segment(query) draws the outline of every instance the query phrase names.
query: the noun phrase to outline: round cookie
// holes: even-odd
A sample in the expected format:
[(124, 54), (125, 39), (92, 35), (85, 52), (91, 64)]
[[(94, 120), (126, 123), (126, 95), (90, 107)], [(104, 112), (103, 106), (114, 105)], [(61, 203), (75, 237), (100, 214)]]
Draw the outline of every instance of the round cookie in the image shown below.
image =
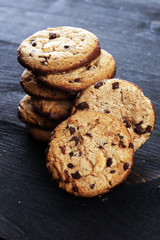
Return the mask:
[(57, 72), (61, 72), (71, 70), (79, 67), (89, 62), (93, 59), (99, 56), (100, 52), (100, 47), (99, 42), (96, 36), (90, 32), (86, 30), (79, 28), (64, 26), (65, 27), (50, 28), (37, 32), (23, 41), (19, 47), (17, 52), (18, 60), (22, 66), (23, 66), (34, 71), (50, 73)]
[(101, 50), (101, 55), (89, 64), (75, 70), (69, 72), (56, 74), (38, 75), (38, 79), (46, 84), (46, 85), (57, 88), (74, 93), (78, 92), (95, 83), (96, 82), (101, 80), (105, 78), (107, 79), (112, 78), (115, 76), (116, 70), (116, 64), (114, 59), (111, 54), (103, 50)]
[(31, 99), (33, 107), (38, 113), (43, 115), (51, 119), (55, 119), (58, 120), (67, 118), (70, 114), (70, 111), (73, 105), (73, 101), (69, 100), (62, 100), (52, 101), (44, 100), (32, 97)]
[(31, 97), (27, 95), (20, 101), (18, 109), (18, 116), (21, 121), (27, 124), (40, 127), (40, 128), (52, 130), (59, 124), (59, 122), (55, 120), (50, 120), (47, 118), (36, 113), (33, 108), (31, 101)]
[(131, 135), (133, 142), (135, 151), (139, 149), (144, 142), (149, 138), (154, 127), (155, 121), (155, 111), (153, 106), (150, 100), (146, 97), (144, 95), (141, 89), (136, 85), (130, 82), (124, 80), (118, 79), (113, 79), (111, 80), (105, 80), (97, 83), (91, 86), (78, 95), (75, 101), (75, 107), (73, 107), (72, 114), (77, 111), (86, 110), (91, 110), (103, 112), (110, 114), (116, 117), (124, 123), (128, 129)]
[(47, 156), (47, 167), (55, 180), (59, 181), (59, 186), (68, 192), (77, 196), (86, 197), (93, 197), (105, 193), (126, 179), (131, 169), (133, 162), (133, 158), (134, 152), (130, 134), (124, 124), (116, 118), (110, 115), (104, 113), (92, 111), (85, 111), (77, 113), (61, 123), (52, 133)]
[(27, 130), (33, 138), (37, 140), (37, 141), (48, 142), (50, 141), (51, 134), (51, 130), (48, 130), (33, 126), (27, 124), (25, 125)]
[(74, 95), (72, 93), (72, 95), (64, 91), (53, 88), (49, 86), (47, 86), (41, 82), (40, 82), (36, 76), (37, 75), (32, 74), (32, 72), (27, 70), (24, 70), (23, 75), (22, 73), (21, 85), (26, 93), (31, 96), (48, 99), (49, 100), (62, 100), (66, 99), (73, 98)]

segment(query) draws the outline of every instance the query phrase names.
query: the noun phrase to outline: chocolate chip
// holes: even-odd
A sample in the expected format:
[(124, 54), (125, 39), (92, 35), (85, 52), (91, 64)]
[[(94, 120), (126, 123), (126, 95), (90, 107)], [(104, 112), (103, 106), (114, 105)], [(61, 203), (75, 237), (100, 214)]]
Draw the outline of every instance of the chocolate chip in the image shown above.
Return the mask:
[(112, 89), (116, 89), (119, 88), (119, 82), (116, 82), (112, 83)]
[(74, 78), (74, 82), (80, 82), (80, 78), (76, 78), (75, 80)]
[(36, 40), (32, 40), (32, 45), (34, 48), (37, 44)]
[(127, 170), (129, 168), (129, 164), (130, 163), (126, 162), (123, 167), (124, 170)]
[(67, 49), (71, 46), (68, 45), (64, 45), (64, 48)]
[(49, 39), (55, 39), (57, 37), (56, 33), (52, 32), (50, 32), (49, 35)]
[(80, 179), (81, 177), (80, 173), (77, 171), (75, 173), (71, 173), (71, 176), (75, 179)]
[(71, 163), (70, 162), (67, 166), (69, 167), (67, 168), (71, 168), (71, 169), (75, 166)]
[(129, 146), (129, 148), (134, 148), (133, 142), (132, 144), (130, 141)]
[(75, 146), (79, 145), (78, 144), (78, 140), (79, 142), (78, 137), (74, 136), (69, 140), (71, 141), (75, 141)]
[(93, 189), (95, 186), (95, 184), (90, 184), (90, 188)]
[(92, 134), (90, 133), (86, 133), (86, 136), (91, 137), (92, 137)]
[(108, 113), (107, 114), (111, 112), (108, 110), (104, 110), (104, 113)]
[(74, 156), (74, 152), (73, 151), (69, 153), (70, 157)]
[(122, 139), (125, 137), (120, 135), (119, 138)]
[(151, 133), (152, 131), (152, 127), (149, 125), (148, 125), (145, 131), (146, 132)]
[(142, 124), (142, 120), (141, 122), (135, 125), (134, 131), (138, 134), (144, 134), (145, 132), (141, 125)]
[(71, 135), (75, 132), (75, 128), (73, 127), (69, 127), (69, 130)]
[(85, 101), (83, 102), (82, 102), (79, 104), (78, 104), (77, 108), (82, 110), (88, 108), (89, 108), (89, 106), (87, 102)]
[(111, 185), (111, 181), (109, 181), (110, 186)]
[(89, 64), (87, 67), (87, 70), (90, 70), (91, 66)]
[(103, 84), (103, 82), (97, 82), (94, 86), (95, 89), (99, 89)]
[(60, 146), (61, 151), (64, 155), (66, 151), (66, 147), (64, 146)]
[(69, 83), (73, 83), (73, 81), (69, 81)]
[(64, 170), (65, 180), (66, 183), (70, 183), (69, 182), (70, 177), (67, 170)]
[(100, 145), (98, 148), (101, 149), (104, 147)]
[(73, 186), (72, 189), (74, 192), (78, 192), (78, 187), (77, 186)]
[(112, 173), (112, 174), (116, 172), (116, 170), (111, 170), (110, 173)]
[(123, 148), (127, 148), (126, 147), (123, 143), (123, 141), (120, 141), (119, 146), (119, 147)]
[(112, 163), (112, 158), (108, 158), (107, 161), (106, 165), (108, 166), (106, 167), (110, 167)]
[(115, 146), (117, 144), (113, 143), (112, 142), (112, 146)]
[(82, 156), (82, 152), (80, 150), (79, 152), (79, 156)]
[(124, 120), (123, 123), (125, 124), (126, 128), (130, 128), (131, 127), (131, 123), (127, 120)]

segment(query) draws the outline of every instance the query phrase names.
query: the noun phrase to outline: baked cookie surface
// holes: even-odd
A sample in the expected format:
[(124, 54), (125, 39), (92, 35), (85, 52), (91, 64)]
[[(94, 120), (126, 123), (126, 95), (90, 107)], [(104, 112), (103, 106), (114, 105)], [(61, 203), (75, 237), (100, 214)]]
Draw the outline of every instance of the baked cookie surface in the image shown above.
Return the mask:
[(73, 101), (69, 100), (59, 100), (53, 101), (44, 100), (32, 97), (31, 99), (32, 103), (33, 106), (36, 111), (42, 115), (43, 115), (49, 118), (50, 119), (54, 119), (58, 120), (68, 118), (70, 114), (70, 111), (73, 105)]
[(113, 115), (123, 122), (126, 126), (131, 135), (133, 142), (135, 151), (140, 148), (143, 143), (149, 138), (154, 127), (155, 121), (155, 111), (153, 106), (150, 100), (146, 97), (144, 95), (142, 91), (139, 87), (132, 83), (124, 80), (118, 79), (112, 79), (110, 80), (106, 80), (99, 82), (89, 87), (77, 96), (77, 98), (75, 101), (75, 107), (73, 107), (72, 114), (78, 111), (87, 110), (91, 110), (98, 111)]
[(67, 91), (75, 93), (80, 91), (93, 84), (96, 82), (101, 80), (105, 78), (107, 79), (111, 78), (115, 76), (116, 68), (116, 64), (114, 59), (111, 54), (110, 54), (104, 50), (101, 50), (101, 55), (91, 62), (91, 63), (69, 72), (56, 74), (38, 75), (38, 79), (46, 84), (46, 85), (57, 88)]
[(25, 95), (23, 99), (20, 101), (18, 109), (18, 116), (21, 121), (27, 124), (40, 127), (40, 128), (52, 130), (59, 124), (59, 122), (55, 120), (49, 120), (49, 119), (38, 114), (34, 111), (31, 100), (31, 97), (27, 95)]
[(90, 32), (86, 30), (79, 28), (64, 26), (65, 27), (50, 28), (37, 32), (23, 41), (19, 47), (17, 52), (18, 60), (23, 66), (34, 71), (43, 72), (62, 72), (68, 70), (74, 69), (83, 65), (89, 62), (100, 54), (100, 49), (99, 42), (96, 36)]
[(27, 130), (33, 138), (37, 140), (37, 141), (48, 142), (50, 141), (51, 131), (52, 130), (48, 130), (33, 126), (32, 126), (28, 124), (25, 125)]
[(26, 93), (31, 96), (48, 99), (49, 100), (61, 100), (66, 99), (73, 98), (73, 95), (70, 94), (64, 91), (56, 89), (50, 86), (47, 86), (40, 81), (38, 81), (38, 78), (30, 71), (26, 69), (24, 71), (22, 75), (21, 81), (21, 85)]
[(84, 111), (77, 113), (61, 123), (52, 133), (52, 135), (47, 156), (47, 167), (54, 179), (59, 182), (59, 186), (68, 192), (77, 196), (86, 197), (91, 197), (108, 192), (111, 189), (122, 182), (128, 175), (131, 169), (133, 162), (133, 158), (134, 152), (130, 134), (124, 125), (115, 117), (100, 112), (90, 111), (86, 112)]

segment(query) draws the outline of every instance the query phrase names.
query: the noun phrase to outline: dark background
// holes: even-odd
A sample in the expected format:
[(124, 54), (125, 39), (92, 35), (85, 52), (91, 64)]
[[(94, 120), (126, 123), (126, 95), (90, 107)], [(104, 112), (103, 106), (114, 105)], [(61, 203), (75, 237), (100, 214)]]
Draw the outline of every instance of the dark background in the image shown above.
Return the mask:
[[(103, 1), (95, 0), (76, 1), (72, 0), (59, 0), (55, 1), (33, 0), (24, 1), (20, 0), (0, 0), (0, 237), (9, 240), (63, 240), (78, 239), (84, 240), (92, 239), (119, 240), (123, 239), (136, 240), (160, 240), (160, 149), (159, 145), (160, 107), (160, 29), (160, 0), (136, 0), (132, 1), (122, 0)], [(156, 110), (157, 120), (153, 134), (141, 149), (136, 152), (133, 171), (128, 180), (108, 194), (91, 199), (83, 199), (73, 197), (59, 189), (56, 183), (52, 181), (45, 167), (44, 145), (37, 142), (28, 135), (23, 125), (17, 118), (17, 107), (21, 98), (25, 95), (19, 83), (23, 69), (18, 63), (16, 57), (16, 51), (20, 43), (27, 37), (37, 31), (49, 27), (54, 27), (66, 25), (85, 28), (98, 36), (102, 48), (111, 53), (115, 58), (117, 65), (117, 77), (132, 81), (141, 87), (147, 97), (151, 98)]]

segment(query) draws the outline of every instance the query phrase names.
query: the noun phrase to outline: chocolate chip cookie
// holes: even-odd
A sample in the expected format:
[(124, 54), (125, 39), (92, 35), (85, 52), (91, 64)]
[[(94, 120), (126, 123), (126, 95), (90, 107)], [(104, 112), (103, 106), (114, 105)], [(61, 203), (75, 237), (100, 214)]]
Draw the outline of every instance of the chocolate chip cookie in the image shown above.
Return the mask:
[(48, 142), (50, 141), (51, 130), (48, 130), (33, 126), (32, 126), (28, 124), (25, 125), (27, 130), (33, 138), (37, 140), (37, 141)]
[(132, 83), (124, 80), (118, 79), (113, 79), (111, 80), (106, 80), (98, 82), (96, 84), (89, 87), (77, 96), (77, 98), (75, 102), (75, 106), (72, 111), (72, 114), (78, 111), (87, 110), (87, 111), (91, 110), (103, 112), (115, 116), (124, 123), (131, 135), (133, 142), (135, 151), (140, 148), (143, 143), (148, 139), (152, 132), (154, 127), (155, 121), (155, 111), (153, 106), (150, 100), (146, 97), (144, 95), (142, 91), (139, 87)]
[(38, 113), (47, 117), (51, 119), (61, 120), (66, 118), (69, 117), (70, 113), (70, 111), (73, 105), (73, 101), (71, 100), (62, 100), (52, 101), (44, 100), (32, 97), (32, 99), (31, 97), (33, 107)]
[(134, 152), (131, 137), (127, 129), (121, 121), (114, 117), (101, 112), (89, 111), (83, 111), (77, 113), (61, 123), (53, 132), (52, 135), (47, 156), (47, 167), (55, 180), (59, 181), (59, 186), (68, 192), (77, 196), (86, 197), (91, 197), (108, 192), (111, 189), (122, 182), (128, 175), (132, 166)]
[(65, 27), (50, 28), (37, 32), (23, 41), (19, 47), (17, 52), (18, 60), (22, 66), (23, 66), (34, 71), (51, 73), (56, 72), (61, 72), (71, 70), (79, 67), (90, 62), (93, 59), (99, 56), (100, 52), (100, 47), (99, 42), (96, 36), (90, 32), (86, 30), (79, 28), (64, 26)]
[(59, 121), (54, 120), (50, 120), (47, 118), (36, 113), (33, 108), (30, 95), (29, 97), (27, 94), (20, 102), (19, 104), (18, 111), (18, 116), (21, 121), (27, 124), (40, 127), (40, 128), (52, 130), (59, 124)]
[[(107, 52), (103, 50), (101, 50), (101, 55), (97, 58), (91, 62), (91, 63), (72, 71), (56, 74), (39, 75), (37, 76), (39, 80), (49, 86), (57, 88), (74, 93), (76, 93), (95, 83), (96, 82), (101, 80), (105, 78), (107, 79), (111, 78), (115, 76), (116, 69), (116, 65), (113, 57)], [(31, 75), (32, 74), (34, 79), (34, 77), (33, 73), (29, 74)]]
[(39, 81), (37, 76), (31, 73), (33, 72), (27, 70), (27, 69), (25, 70), (24, 71), (22, 75), (21, 84), (21, 85), (26, 93), (31, 96), (37, 97), (50, 100), (62, 100), (72, 98), (75, 96), (73, 95), (61, 90), (59, 90), (50, 86), (47, 86), (40, 81)]

